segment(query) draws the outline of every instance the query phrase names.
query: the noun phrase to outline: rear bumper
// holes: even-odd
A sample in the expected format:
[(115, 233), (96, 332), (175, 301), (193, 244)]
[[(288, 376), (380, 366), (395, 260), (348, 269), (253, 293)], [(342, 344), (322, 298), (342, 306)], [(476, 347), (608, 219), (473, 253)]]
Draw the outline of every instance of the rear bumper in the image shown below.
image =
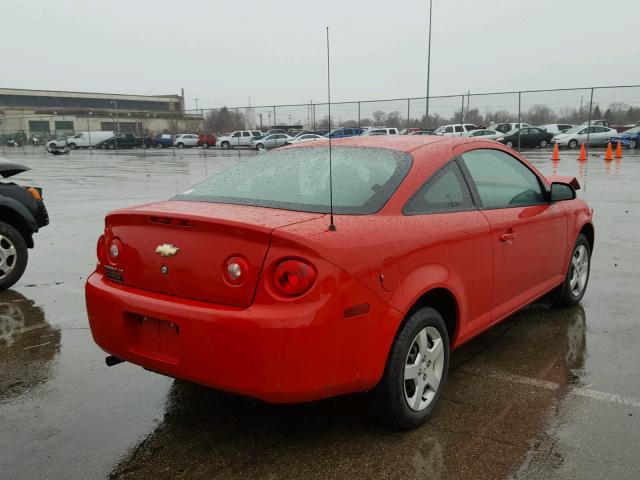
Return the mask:
[[(255, 304), (245, 309), (213, 304), (136, 289), (107, 281), (101, 273), (93, 273), (86, 283), (86, 303), (93, 339), (105, 351), (122, 359), (166, 375), (275, 403), (288, 403), (309, 401), (345, 393), (368, 390), (377, 383), (382, 374), (389, 347), (402, 316), (354, 280), (346, 282), (345, 287), (351, 290), (352, 301), (361, 301), (364, 294), (371, 305), (369, 314), (346, 319), (331, 312), (344, 312), (345, 292), (340, 288), (337, 295), (325, 295), (313, 304), (294, 303), (270, 305)], [(149, 348), (149, 341), (141, 342), (139, 321), (141, 316), (163, 321), (163, 325), (171, 327), (158, 337), (158, 344), (168, 341), (168, 345)]]

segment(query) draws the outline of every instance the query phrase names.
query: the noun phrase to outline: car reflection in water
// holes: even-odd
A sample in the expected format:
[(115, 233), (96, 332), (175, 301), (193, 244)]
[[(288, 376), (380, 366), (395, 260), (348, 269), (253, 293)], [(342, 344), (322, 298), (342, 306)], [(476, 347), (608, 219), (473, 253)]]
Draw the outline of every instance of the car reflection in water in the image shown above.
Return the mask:
[(234, 396), (177, 380), (170, 391), (163, 420), (155, 430), (122, 459), (112, 472), (113, 478), (172, 478), (179, 476), (202, 478), (454, 478), (458, 479), (501, 478), (511, 475), (526, 463), (527, 453), (547, 434), (546, 430), (557, 405), (581, 376), (585, 354), (585, 312), (581, 305), (560, 311), (538, 302), (454, 352), (452, 356), (452, 372), (443, 402), (427, 425), (412, 431), (392, 431), (362, 410), (362, 398), (358, 395), (299, 405), (270, 405), (254, 400)]
[(41, 384), (49, 379), (51, 370), (51, 362), (59, 354), (61, 337), (60, 330), (53, 328), (46, 322), (43, 310), (21, 294), (11, 289), (0, 293), (0, 401), (18, 397), (33, 387)]

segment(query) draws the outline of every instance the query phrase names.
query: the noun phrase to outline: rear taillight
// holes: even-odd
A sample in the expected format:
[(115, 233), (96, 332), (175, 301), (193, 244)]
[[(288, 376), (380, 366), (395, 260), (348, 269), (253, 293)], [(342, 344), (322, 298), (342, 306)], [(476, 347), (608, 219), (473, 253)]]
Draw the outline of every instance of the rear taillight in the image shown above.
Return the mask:
[(106, 254), (105, 239), (104, 235), (101, 235), (98, 240), (96, 248), (97, 252), (97, 257), (100, 264), (104, 264), (106, 260), (105, 255)]
[(109, 245), (108, 251), (108, 255), (110, 262), (114, 264), (117, 263), (122, 252), (122, 245), (121, 241), (117, 239), (113, 239)]
[(313, 285), (317, 277), (317, 273), (315, 267), (308, 262), (298, 259), (286, 259), (277, 264), (273, 273), (273, 283), (277, 292), (285, 296), (300, 296), (309, 290)]
[(227, 282), (234, 286), (242, 284), (247, 279), (249, 268), (248, 262), (244, 258), (237, 256), (228, 258), (223, 267), (223, 276)]

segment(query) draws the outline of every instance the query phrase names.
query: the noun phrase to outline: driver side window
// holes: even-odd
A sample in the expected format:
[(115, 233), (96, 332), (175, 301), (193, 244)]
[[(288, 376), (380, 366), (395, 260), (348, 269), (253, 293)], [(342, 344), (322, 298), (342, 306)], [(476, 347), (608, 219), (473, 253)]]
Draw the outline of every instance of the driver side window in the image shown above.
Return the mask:
[(507, 208), (521, 206), (537, 205), (545, 202), (545, 195), (541, 183), (536, 175), (526, 166), (516, 158), (499, 150), (483, 149), (478, 149), (461, 154), (461, 156), (478, 192), (483, 208), (488, 209)]

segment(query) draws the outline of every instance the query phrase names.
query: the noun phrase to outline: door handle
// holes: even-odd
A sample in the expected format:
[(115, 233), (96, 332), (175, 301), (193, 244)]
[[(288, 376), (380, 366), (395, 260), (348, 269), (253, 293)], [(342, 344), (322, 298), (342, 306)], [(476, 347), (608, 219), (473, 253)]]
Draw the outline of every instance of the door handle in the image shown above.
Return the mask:
[(499, 236), (499, 240), (503, 242), (509, 241), (515, 239), (517, 235), (512, 229), (509, 229), (508, 231)]

